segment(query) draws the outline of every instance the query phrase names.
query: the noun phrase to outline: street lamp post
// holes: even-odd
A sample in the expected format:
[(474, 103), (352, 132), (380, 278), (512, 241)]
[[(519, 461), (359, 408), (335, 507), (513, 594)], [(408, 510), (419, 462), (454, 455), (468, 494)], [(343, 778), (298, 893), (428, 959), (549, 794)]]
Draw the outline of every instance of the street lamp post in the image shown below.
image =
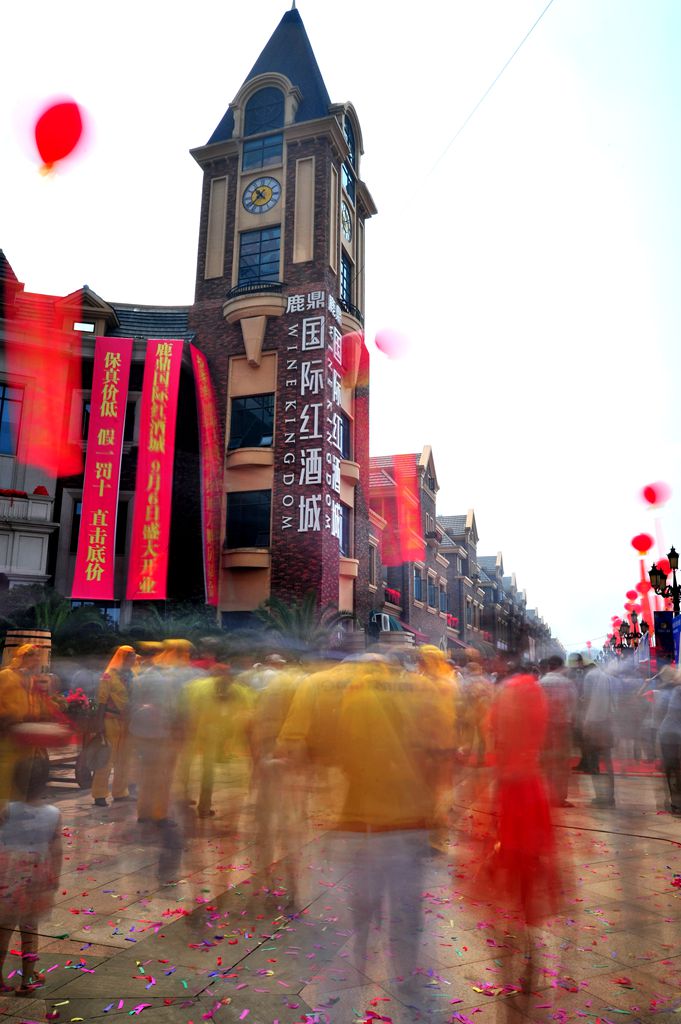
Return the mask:
[(677, 582), (676, 572), (678, 568), (678, 564), (679, 556), (673, 545), (667, 556), (673, 576), (673, 580), (672, 585), (666, 585), (667, 574), (654, 563), (648, 573), (651, 585), (654, 589), (655, 593), (664, 598), (672, 598), (674, 614), (679, 616), (680, 610), (680, 603), (681, 589)]
[[(636, 611), (631, 611), (631, 617), (633, 628), (630, 632), (625, 621), (620, 625), (620, 636), (628, 641), (628, 646), (636, 649), (640, 641), (642, 633), (638, 629), (638, 615)], [(648, 625), (643, 619), (641, 625), (644, 632), (647, 632)]]

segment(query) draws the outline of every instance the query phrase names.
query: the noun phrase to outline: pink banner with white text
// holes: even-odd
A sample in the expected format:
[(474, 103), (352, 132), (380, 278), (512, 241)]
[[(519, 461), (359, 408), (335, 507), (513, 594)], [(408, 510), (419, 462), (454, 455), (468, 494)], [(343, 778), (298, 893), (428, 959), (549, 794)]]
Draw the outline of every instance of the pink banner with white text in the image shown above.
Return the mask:
[(111, 600), (114, 596), (115, 545), (121, 461), (133, 340), (128, 338), (96, 338), (80, 523), (74, 577), (71, 596), (76, 599)]
[(140, 433), (131, 549), (126, 592), (127, 600), (161, 600), (167, 598), (167, 580), (176, 420), (183, 341), (150, 339), (147, 343), (140, 420)]

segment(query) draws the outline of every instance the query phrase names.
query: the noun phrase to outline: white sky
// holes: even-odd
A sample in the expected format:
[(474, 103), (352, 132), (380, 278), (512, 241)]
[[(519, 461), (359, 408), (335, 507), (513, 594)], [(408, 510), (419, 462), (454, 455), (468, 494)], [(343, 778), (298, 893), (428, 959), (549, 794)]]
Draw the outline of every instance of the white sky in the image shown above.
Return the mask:
[[(556, 0), (456, 142), (444, 152), (455, 133), (544, 7), (546, 0), (441, 0), (401, 7), (355, 0), (338, 4), (300, 0), (299, 7), (333, 103), (351, 99), (359, 113), (365, 145), (362, 172), (380, 211), (367, 228), (367, 338), (388, 327), (408, 335), (409, 353), (396, 362), (375, 351), (372, 367), (372, 453), (433, 448), (440, 487), (438, 513), (476, 512), (482, 555), (503, 551), (505, 567), (567, 647), (598, 646), (639, 575), (630, 537), (659, 525), (666, 545), (680, 544), (681, 449), (673, 389), (679, 374), (681, 136), (679, 130), (681, 8), (675, 0)], [(0, 65), (2, 170), (0, 244), (26, 289), (64, 295), (86, 283), (107, 300), (188, 305), (193, 299), (201, 172), (187, 151), (206, 142), (286, 8), (282, 0), (259, 0), (258, 5), (197, 0), (179, 7), (151, 0), (103, 5), (76, 0), (35, 0), (3, 10), (4, 53)], [(66, 94), (88, 110), (92, 128), (85, 152), (49, 179), (40, 176), (31, 143), (31, 114), (45, 98)], [(645, 484), (662, 478), (675, 493), (662, 512), (650, 512), (638, 495)]]

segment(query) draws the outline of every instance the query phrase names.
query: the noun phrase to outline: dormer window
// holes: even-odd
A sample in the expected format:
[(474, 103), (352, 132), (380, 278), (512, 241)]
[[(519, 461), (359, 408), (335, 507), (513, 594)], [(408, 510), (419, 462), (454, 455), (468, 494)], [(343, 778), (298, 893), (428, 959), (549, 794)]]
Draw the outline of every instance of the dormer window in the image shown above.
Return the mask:
[(246, 104), (244, 114), (244, 137), (283, 128), (284, 124), (284, 96), (280, 89), (273, 87), (266, 87), (259, 90), (252, 95)]

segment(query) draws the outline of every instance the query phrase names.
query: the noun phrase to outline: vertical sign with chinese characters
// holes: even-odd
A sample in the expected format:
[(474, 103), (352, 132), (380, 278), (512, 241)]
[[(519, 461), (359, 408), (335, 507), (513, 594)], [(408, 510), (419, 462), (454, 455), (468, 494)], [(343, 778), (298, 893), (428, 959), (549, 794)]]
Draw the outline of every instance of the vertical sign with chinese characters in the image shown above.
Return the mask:
[(340, 541), (342, 528), (340, 461), (342, 456), (343, 422), (341, 412), (342, 349), (341, 310), (335, 299), (323, 289), (287, 296), (287, 335), (283, 397), (284, 452), (279, 494), (280, 508), (274, 518), (275, 528), (300, 534), (328, 532)]
[(132, 541), (126, 593), (127, 600), (166, 599), (176, 418), (183, 344), (182, 340), (148, 340), (146, 353), (140, 423), (140, 431)]
[(122, 338), (96, 338), (80, 527), (72, 592), (73, 599), (110, 600), (114, 597), (115, 539), (121, 461), (130, 367), (133, 344), (132, 339)]
[(218, 419), (214, 392), (205, 355), (194, 346), (190, 345), (197, 400), (201, 466), (201, 498), (205, 592), (207, 604), (214, 606), (218, 603), (219, 569), (220, 518), (222, 494), (222, 478)]

